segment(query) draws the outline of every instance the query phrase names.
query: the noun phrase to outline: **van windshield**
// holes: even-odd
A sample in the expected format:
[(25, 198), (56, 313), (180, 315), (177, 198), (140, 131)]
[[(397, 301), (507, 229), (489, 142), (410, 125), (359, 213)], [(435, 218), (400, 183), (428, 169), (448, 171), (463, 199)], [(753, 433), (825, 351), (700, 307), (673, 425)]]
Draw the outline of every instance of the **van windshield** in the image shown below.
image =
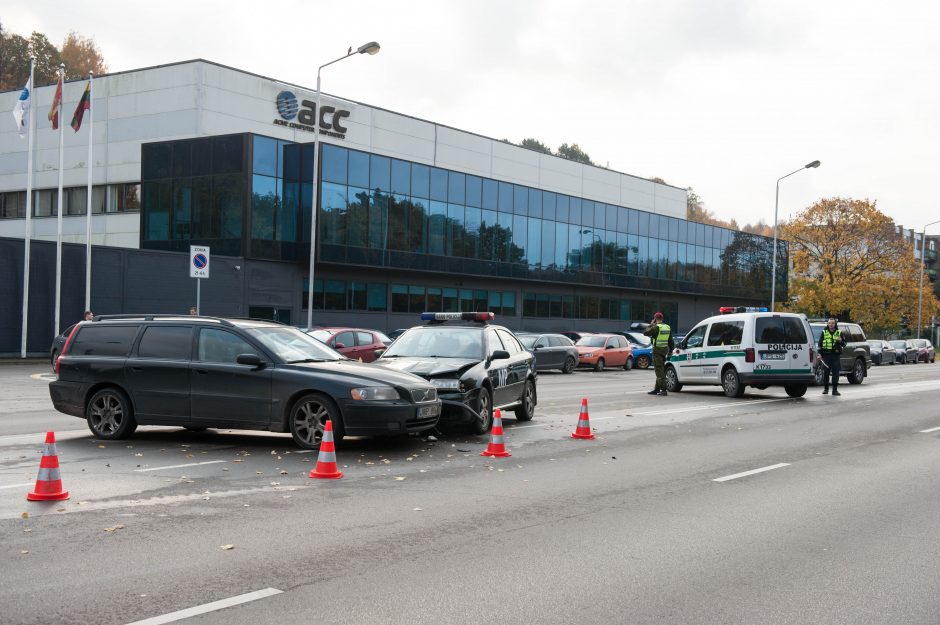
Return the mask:
[(802, 319), (795, 317), (774, 315), (766, 317), (757, 317), (755, 327), (755, 342), (759, 344), (777, 343), (784, 344), (806, 344), (807, 336)]

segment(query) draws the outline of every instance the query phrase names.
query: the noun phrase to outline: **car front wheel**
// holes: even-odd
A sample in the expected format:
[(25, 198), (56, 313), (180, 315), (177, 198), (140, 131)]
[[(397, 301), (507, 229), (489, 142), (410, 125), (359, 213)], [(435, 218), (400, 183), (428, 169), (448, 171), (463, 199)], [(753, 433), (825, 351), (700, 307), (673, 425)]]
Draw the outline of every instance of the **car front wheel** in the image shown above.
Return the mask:
[(866, 371), (864, 362), (858, 358), (854, 363), (852, 371), (846, 376), (850, 384), (861, 384), (865, 377)]
[(332, 425), (334, 441), (342, 440), (344, 432), (339, 411), (330, 399), (318, 393), (313, 393), (301, 397), (295, 404), (290, 414), (290, 430), (295, 443), (303, 449), (319, 449), (323, 436), (326, 421), (330, 420)]
[(631, 356), (626, 359), (624, 366), (623, 365), (624, 370), (628, 371), (632, 370), (633, 366), (633, 360), (632, 356)]
[(514, 411), (515, 416), (518, 421), (530, 421), (534, 417), (535, 403), (536, 403), (535, 386), (532, 380), (527, 380), (521, 401), (522, 402)]
[(562, 367), (562, 372), (566, 374), (571, 374), (576, 367), (576, 361), (573, 357), (569, 356), (565, 360), (563, 368)]
[(86, 416), (89, 428), (96, 438), (111, 440), (126, 438), (134, 432), (137, 426), (127, 396), (117, 388), (105, 388), (94, 394), (89, 401), (86, 410)]
[(665, 372), (666, 384), (666, 390), (669, 392), (677, 392), (682, 390), (682, 384), (678, 380), (678, 376), (674, 367), (671, 366), (666, 368)]
[(486, 434), (492, 427), (493, 419), (492, 396), (488, 388), (482, 388), (479, 395), (478, 404), (478, 414), (472, 425), (473, 432), (478, 435)]
[(605, 362), (603, 358), (599, 358), (594, 368), (596, 372), (600, 372), (604, 371), (605, 366)]

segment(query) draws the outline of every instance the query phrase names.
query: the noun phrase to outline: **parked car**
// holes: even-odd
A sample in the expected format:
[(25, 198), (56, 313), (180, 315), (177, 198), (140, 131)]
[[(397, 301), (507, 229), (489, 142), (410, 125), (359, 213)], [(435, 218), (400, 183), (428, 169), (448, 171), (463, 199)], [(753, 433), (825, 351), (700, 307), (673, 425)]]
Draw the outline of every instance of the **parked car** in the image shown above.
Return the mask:
[[(845, 375), (850, 384), (861, 384), (866, 376), (872, 362), (869, 345), (862, 329), (858, 324), (849, 322), (838, 322), (838, 328), (846, 342), (840, 356), (840, 375)], [(823, 331), (826, 326), (827, 320), (815, 319), (810, 322), (816, 346)], [(825, 367), (819, 358), (813, 369), (817, 385), (822, 386), (824, 382)]]
[(377, 357), (375, 351), (387, 347), (393, 340), (380, 331), (358, 328), (332, 327), (312, 330), (308, 332), (312, 337), (337, 351), (348, 358), (365, 362), (373, 362)]
[(894, 347), (888, 341), (878, 340), (869, 340), (870, 349), (872, 361), (874, 365), (882, 365), (895, 364), (897, 360), (896, 351)]
[(633, 352), (629, 342), (623, 336), (611, 334), (596, 334), (583, 337), (574, 343), (579, 353), (579, 367), (590, 367), (599, 372), (608, 367), (622, 367), (626, 370), (632, 369), (634, 363)]
[(888, 342), (895, 348), (896, 354), (896, 362), (899, 364), (903, 364), (916, 363), (918, 358), (919, 350), (914, 345), (911, 340), (894, 340)]
[(935, 349), (932, 343), (926, 339), (912, 339), (913, 346), (918, 349), (918, 355), (917, 362), (931, 363), (935, 362)]
[(634, 368), (647, 369), (652, 365), (652, 340), (638, 331), (613, 331), (609, 334), (616, 334), (625, 337), (633, 350)]
[(69, 326), (54, 338), (50, 351), (50, 356), (51, 368), (55, 369), (57, 357), (61, 354), (68, 338), (77, 323)]
[(533, 418), (537, 401), (535, 358), (507, 328), (489, 323), (495, 318), (491, 312), (465, 313), (426, 313), (421, 316), (428, 324), (411, 328), (399, 337), (372, 366), (414, 373), (426, 379), (438, 389), (442, 403), (441, 427), (448, 429), (469, 426), (474, 433), (483, 434), (491, 429), (493, 422), (493, 409), (513, 410), (517, 421), (528, 421)]
[(579, 352), (572, 340), (560, 334), (551, 334), (523, 333), (515, 333), (523, 346), (535, 355), (537, 371), (556, 369), (568, 374), (572, 373), (579, 363)]
[(86, 419), (94, 436), (109, 440), (129, 437), (139, 425), (181, 426), (188, 429), (225, 428), (290, 432), (296, 445), (306, 449), (319, 449), (326, 420), (332, 420), (335, 441), (346, 435), (392, 435), (426, 431), (436, 426), (442, 409), (436, 388), (421, 377), (349, 360), (297, 328), (269, 321), (164, 315), (114, 315), (76, 324), (57, 363), (58, 379), (49, 385), (52, 402), (58, 411)]
[(390, 332), (385, 335), (393, 341), (399, 337), (402, 334), (407, 331), (407, 328), (399, 328), (401, 329), (396, 329)]

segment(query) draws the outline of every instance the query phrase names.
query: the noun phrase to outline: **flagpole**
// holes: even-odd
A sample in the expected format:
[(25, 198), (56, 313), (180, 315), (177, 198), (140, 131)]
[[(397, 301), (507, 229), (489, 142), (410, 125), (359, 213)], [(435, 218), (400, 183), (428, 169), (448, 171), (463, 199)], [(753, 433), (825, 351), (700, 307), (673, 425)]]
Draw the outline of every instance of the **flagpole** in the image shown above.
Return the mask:
[(55, 299), (55, 320), (54, 337), (60, 333), (61, 306), (62, 252), (63, 210), (63, 180), (64, 158), (64, 126), (63, 122), (64, 80), (64, 62), (60, 67), (59, 81), (62, 86), (62, 95), (57, 113), (59, 130), (59, 161), (58, 184), (57, 225), (56, 264)]
[(33, 153), (34, 101), (33, 93), (34, 89), (33, 81), (35, 57), (30, 57), (29, 91), (28, 96), (29, 102), (27, 110), (28, 117), (27, 124), (28, 147), (27, 152), (27, 174), (25, 220), (24, 255), (23, 302), (21, 340), (21, 358), (26, 358), (27, 346), (29, 295), (30, 259), (32, 196)]
[(86, 225), (86, 273), (85, 296), (85, 311), (92, 310), (91, 305), (91, 264), (92, 260), (91, 237), (92, 213), (92, 187), (93, 165), (93, 116), (94, 112), (91, 108), (93, 87), (92, 86), (93, 73), (89, 71), (89, 81), (88, 85), (89, 93), (88, 103), (89, 109), (89, 120), (88, 131), (89, 135), (87, 165), (88, 169), (87, 184)]

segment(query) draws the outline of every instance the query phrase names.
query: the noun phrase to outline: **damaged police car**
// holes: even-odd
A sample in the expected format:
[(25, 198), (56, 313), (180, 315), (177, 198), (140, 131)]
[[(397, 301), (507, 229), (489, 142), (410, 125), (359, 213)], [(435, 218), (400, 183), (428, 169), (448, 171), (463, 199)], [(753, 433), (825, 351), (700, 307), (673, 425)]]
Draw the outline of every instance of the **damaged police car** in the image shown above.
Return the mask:
[(489, 323), (495, 318), (492, 312), (476, 313), (423, 313), (421, 317), (428, 324), (407, 329), (373, 364), (422, 376), (437, 388), (443, 406), (439, 426), (446, 429), (457, 426), (469, 426), (475, 434), (484, 434), (492, 428), (494, 409), (511, 409), (519, 421), (532, 420), (537, 401), (535, 358), (507, 328)]

